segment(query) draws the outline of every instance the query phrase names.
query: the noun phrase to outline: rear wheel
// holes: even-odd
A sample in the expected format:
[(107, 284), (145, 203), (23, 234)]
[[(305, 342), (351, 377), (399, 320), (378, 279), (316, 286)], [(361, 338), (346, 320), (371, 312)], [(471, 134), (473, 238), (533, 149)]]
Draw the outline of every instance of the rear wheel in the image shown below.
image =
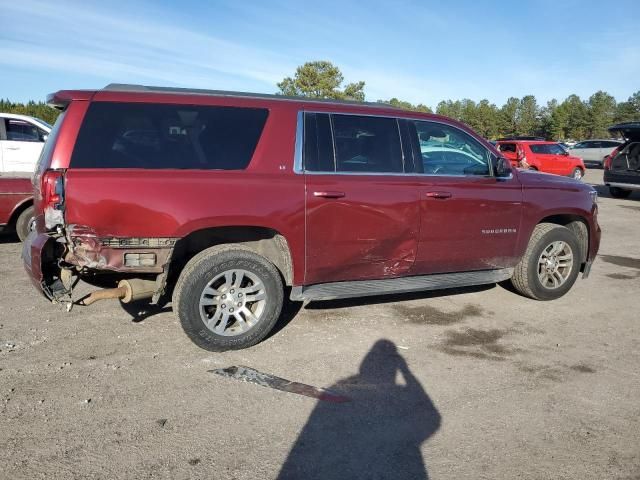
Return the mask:
[(575, 167), (572, 172), (571, 177), (577, 180), (581, 180), (584, 175), (584, 173), (582, 169), (578, 167)]
[(28, 235), (32, 228), (34, 212), (34, 207), (30, 206), (20, 213), (17, 219), (16, 224), (16, 232), (20, 240), (20, 241), (24, 241)]
[(185, 266), (176, 285), (173, 301), (174, 306), (184, 331), (195, 344), (209, 351), (221, 351), (246, 348), (256, 344), (266, 337), (275, 325), (279, 317), (283, 302), (283, 286), (279, 272), (271, 262), (240, 245), (223, 245), (209, 248), (197, 255)]
[(625, 198), (629, 197), (632, 192), (631, 190), (624, 189), (617, 187), (609, 187), (609, 190), (612, 197), (617, 198)]
[(535, 228), (524, 256), (516, 267), (511, 281), (513, 285), (519, 292), (528, 297), (539, 300), (552, 300), (560, 297), (567, 293), (575, 282), (579, 272), (581, 261), (581, 250), (578, 240), (573, 232), (565, 227), (556, 224), (542, 223)]

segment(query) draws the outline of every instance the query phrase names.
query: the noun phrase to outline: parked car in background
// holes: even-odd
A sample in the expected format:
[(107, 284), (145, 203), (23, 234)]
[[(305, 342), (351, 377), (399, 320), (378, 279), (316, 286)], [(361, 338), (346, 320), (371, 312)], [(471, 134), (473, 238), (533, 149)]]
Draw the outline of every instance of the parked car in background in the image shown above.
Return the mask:
[(640, 122), (630, 122), (614, 125), (608, 129), (613, 134), (621, 134), (625, 140), (605, 161), (604, 166), (604, 183), (608, 186), (612, 196), (618, 198), (626, 198), (635, 190), (640, 190)]
[(10, 176), (0, 173), (0, 231), (15, 231), (22, 242), (26, 238), (30, 230), (33, 213), (33, 186), (30, 178), (22, 177)]
[(514, 167), (528, 165), (528, 168), (542, 172), (571, 177), (579, 180), (584, 176), (585, 166), (581, 158), (571, 155), (556, 142), (540, 141), (524, 141), (498, 141), (498, 148), (505, 158), (509, 159)]
[(570, 154), (581, 157), (586, 165), (602, 167), (605, 158), (624, 142), (611, 139), (594, 139), (580, 142), (570, 148)]
[[(23, 244), (24, 267), (38, 290), (57, 303), (87, 305), (100, 298), (117, 298), (124, 302), (147, 298), (163, 303), (170, 300), (185, 332), (200, 347), (214, 351), (245, 348), (265, 338), (277, 322), (287, 292), (293, 301), (323, 300), (496, 283), (508, 279), (521, 294), (539, 300), (553, 300), (567, 293), (581, 272), (586, 276), (601, 243), (596, 191), (590, 186), (570, 179), (527, 171), (517, 171), (488, 143), (460, 122), (441, 116), (371, 104), (242, 93), (116, 85), (97, 91), (60, 91), (48, 97), (49, 103), (62, 110), (34, 176), (36, 207), (35, 229)], [(121, 278), (117, 288), (99, 290), (80, 300), (72, 298), (74, 281), (103, 273)]]
[(42, 120), (30, 116), (5, 113), (0, 113), (0, 172), (33, 172), (45, 142), (51, 130), (51, 126)]

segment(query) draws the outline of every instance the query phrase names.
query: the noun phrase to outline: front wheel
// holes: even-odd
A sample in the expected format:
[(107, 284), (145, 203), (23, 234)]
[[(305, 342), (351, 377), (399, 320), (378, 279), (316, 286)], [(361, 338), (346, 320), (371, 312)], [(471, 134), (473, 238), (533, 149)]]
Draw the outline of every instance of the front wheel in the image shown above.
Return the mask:
[(568, 292), (575, 282), (579, 273), (582, 258), (580, 245), (574, 233), (566, 227), (554, 224), (543, 223), (536, 226), (531, 237), (525, 254), (515, 269), (511, 282), (520, 293), (528, 297), (538, 300), (551, 300), (559, 298)]
[(584, 173), (582, 169), (577, 167), (575, 168), (574, 168), (571, 174), (571, 177), (577, 180), (581, 180), (584, 175)]
[(625, 198), (629, 197), (632, 192), (631, 190), (624, 189), (617, 187), (609, 187), (609, 191), (612, 197), (617, 198)]
[(188, 262), (181, 274), (175, 288), (173, 303), (183, 329), (192, 341), (201, 348), (211, 351), (222, 351), (246, 348), (256, 344), (266, 337), (276, 324), (281, 312), (283, 301), (283, 284), (279, 273), (275, 266), (263, 257), (238, 245), (221, 245), (204, 250)]
[(30, 206), (20, 213), (17, 219), (15, 228), (19, 239), (21, 242), (24, 241), (33, 227), (34, 207)]

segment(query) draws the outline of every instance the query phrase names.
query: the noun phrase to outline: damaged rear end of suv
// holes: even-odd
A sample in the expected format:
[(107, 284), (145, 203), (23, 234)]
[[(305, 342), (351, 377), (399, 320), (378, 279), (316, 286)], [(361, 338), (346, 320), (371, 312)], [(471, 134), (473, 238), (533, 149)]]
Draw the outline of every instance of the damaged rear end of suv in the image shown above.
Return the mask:
[(68, 205), (66, 194), (68, 175), (81, 126), (94, 92), (88, 91), (61, 91), (48, 96), (48, 104), (62, 111), (41, 154), (33, 179), (35, 219), (33, 228), (23, 246), (23, 261), (34, 285), (51, 301), (63, 305), (70, 311), (74, 303), (72, 295), (73, 289), (79, 278), (89, 279), (97, 275), (102, 277), (111, 272), (125, 275), (116, 288), (98, 291), (75, 303), (88, 304), (103, 298), (119, 298), (126, 302), (138, 299), (151, 297), (158, 290), (155, 279), (162, 271), (175, 243), (174, 239), (161, 239), (135, 238), (115, 239), (108, 236), (99, 236), (91, 226), (66, 222), (67, 211), (75, 205)]

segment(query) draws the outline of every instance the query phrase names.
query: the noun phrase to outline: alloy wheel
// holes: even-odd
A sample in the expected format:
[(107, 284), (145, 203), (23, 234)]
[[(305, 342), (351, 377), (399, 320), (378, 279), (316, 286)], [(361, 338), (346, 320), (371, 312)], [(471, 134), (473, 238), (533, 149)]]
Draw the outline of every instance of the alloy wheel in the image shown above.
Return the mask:
[(255, 326), (261, 319), (264, 313), (268, 298), (263, 282), (254, 273), (241, 269), (223, 271), (206, 285), (200, 296), (200, 315), (205, 326), (215, 334), (223, 336), (235, 336), (245, 333)]

